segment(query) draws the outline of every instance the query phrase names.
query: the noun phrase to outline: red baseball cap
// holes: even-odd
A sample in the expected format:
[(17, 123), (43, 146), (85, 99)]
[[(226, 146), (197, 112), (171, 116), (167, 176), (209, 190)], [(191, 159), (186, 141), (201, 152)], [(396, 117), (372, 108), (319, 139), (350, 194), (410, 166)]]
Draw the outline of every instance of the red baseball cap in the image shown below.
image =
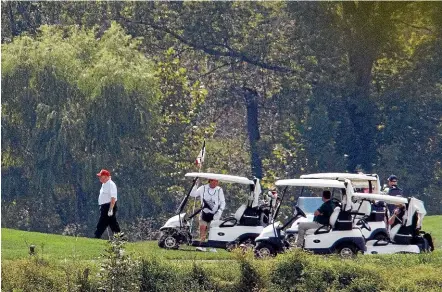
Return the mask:
[(97, 172), (97, 176), (110, 176), (110, 172), (109, 171), (105, 169), (101, 169), (101, 170), (98, 174)]

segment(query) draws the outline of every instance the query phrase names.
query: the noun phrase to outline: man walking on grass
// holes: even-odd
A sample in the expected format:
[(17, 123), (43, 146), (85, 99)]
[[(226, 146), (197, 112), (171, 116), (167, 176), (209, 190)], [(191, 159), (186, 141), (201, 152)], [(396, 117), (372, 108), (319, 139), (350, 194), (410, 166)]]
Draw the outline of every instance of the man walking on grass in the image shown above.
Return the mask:
[(98, 200), (98, 203), (100, 207), (100, 217), (96, 228), (95, 235), (96, 238), (100, 238), (105, 230), (109, 226), (114, 234), (120, 232), (120, 228), (116, 218), (117, 206), (117, 188), (115, 183), (111, 179), (110, 173), (107, 169), (102, 169), (97, 175), (99, 179), (102, 184)]

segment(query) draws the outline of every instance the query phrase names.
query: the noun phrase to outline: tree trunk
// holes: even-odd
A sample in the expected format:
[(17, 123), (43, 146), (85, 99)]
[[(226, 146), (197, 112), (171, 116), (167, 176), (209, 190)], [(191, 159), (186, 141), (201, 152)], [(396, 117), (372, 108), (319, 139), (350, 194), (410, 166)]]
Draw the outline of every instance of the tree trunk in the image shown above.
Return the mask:
[(363, 50), (354, 50), (349, 53), (350, 65), (350, 69), (355, 78), (355, 87), (352, 93), (349, 97), (347, 110), (354, 129), (355, 136), (355, 140), (349, 151), (349, 160), (348, 171), (355, 171), (360, 166), (364, 172), (371, 172), (372, 168), (372, 164), (376, 159), (376, 145), (375, 141), (376, 135), (375, 110), (374, 106), (370, 101), (370, 85), (372, 77), (371, 73), (375, 57), (367, 53), (367, 49)]
[(374, 106), (370, 101), (370, 89), (372, 77), (372, 69), (381, 45), (377, 39), (379, 32), (375, 25), (370, 24), (377, 4), (373, 3), (364, 3), (346, 2), (342, 4), (346, 22), (346, 27), (345, 31), (350, 71), (354, 77), (354, 87), (347, 100), (347, 109), (353, 127), (354, 137), (354, 141), (348, 147), (349, 158), (347, 167), (349, 171), (354, 171), (361, 167), (363, 171), (368, 172), (372, 170), (372, 164), (376, 159), (376, 131), (375, 110)]
[(259, 130), (258, 113), (258, 103), (257, 101), (258, 97), (258, 93), (254, 90), (244, 87), (244, 96), (246, 105), (247, 113), (247, 130), (249, 138), (250, 147), (251, 155), (251, 165), (252, 173), (256, 178), (262, 179), (263, 174), (262, 167), (262, 162), (259, 151), (259, 145), (258, 145), (260, 138)]
[(12, 8), (12, 3), (10, 2), (8, 2), (8, 8), (9, 16), (10, 28), (12, 37), (14, 37), (18, 35), (15, 22), (14, 15)]

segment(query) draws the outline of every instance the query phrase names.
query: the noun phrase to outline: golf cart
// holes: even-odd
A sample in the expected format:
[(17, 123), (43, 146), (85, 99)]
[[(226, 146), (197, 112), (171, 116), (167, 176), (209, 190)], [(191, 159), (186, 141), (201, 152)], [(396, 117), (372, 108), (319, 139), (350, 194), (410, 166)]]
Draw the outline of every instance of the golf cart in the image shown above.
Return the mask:
[[(352, 257), (359, 251), (365, 251), (365, 240), (359, 227), (353, 226), (351, 212), (351, 198), (353, 194), (353, 187), (349, 179), (344, 182), (335, 180), (315, 179), (289, 179), (276, 181), (275, 186), (285, 186), (282, 197), (283, 198), (289, 186), (302, 187), (308, 187), (324, 189), (332, 189), (333, 194), (338, 190), (342, 197), (342, 201), (335, 196), (331, 196), (336, 206), (331, 216), (328, 224), (315, 229), (307, 230), (304, 242), (304, 249), (320, 254), (338, 253), (343, 257)], [(285, 230), (287, 227), (301, 217), (306, 217), (306, 214), (296, 205), (293, 216), (289, 221), (283, 224), (274, 220), (272, 224), (268, 225), (255, 240), (256, 244), (255, 249), (255, 255), (259, 257), (274, 256), (278, 253), (283, 252), (290, 247)], [(362, 219), (361, 221), (362, 228), (371, 228)], [(275, 219), (278, 214), (279, 208), (275, 213)]]
[(314, 212), (323, 204), (322, 197), (314, 197), (300, 196), (296, 201), (296, 207), (303, 211), (304, 216), (300, 216), (295, 220), (294, 220), (290, 227), (286, 231), (286, 239), (289, 244), (293, 246), (297, 240), (298, 230), (298, 225), (303, 222), (313, 222)]
[[(354, 214), (353, 223), (363, 222), (359, 220), (363, 218), (370, 225), (371, 229), (363, 228), (361, 229), (365, 239), (368, 240), (377, 239), (384, 239), (388, 238), (388, 233), (386, 221), (388, 217), (387, 208), (382, 202), (378, 203), (375, 203), (369, 200), (360, 200), (353, 204), (351, 212)], [(354, 192), (361, 193), (380, 193), (381, 186), (378, 174), (348, 173), (316, 173), (314, 174), (301, 175), (300, 178), (305, 179), (333, 179), (341, 181), (350, 180), (354, 188)]]
[(421, 229), (423, 219), (426, 214), (426, 210), (422, 201), (413, 197), (407, 198), (384, 195), (359, 193), (355, 193), (352, 198), (357, 201), (366, 200), (378, 200), (393, 204), (401, 204), (405, 205), (406, 211), (401, 224), (397, 224), (390, 230), (389, 239), (370, 240), (366, 242), (366, 250), (365, 254), (382, 254), (405, 253), (419, 253), (433, 251), (434, 249), (434, 244), (431, 235), (419, 229)]
[[(176, 249), (182, 244), (187, 244), (196, 246), (207, 247), (227, 248), (229, 243), (245, 243), (254, 244), (254, 238), (258, 236), (264, 227), (268, 224), (273, 216), (273, 209), (266, 204), (260, 204), (259, 197), (261, 190), (259, 180), (255, 179), (254, 181), (244, 177), (211, 173), (188, 173), (184, 176), (194, 178), (192, 186), (182, 201), (177, 211), (177, 215), (172, 217), (160, 228), (161, 234), (158, 244), (160, 248), (172, 249)], [(208, 236), (208, 242), (200, 242), (193, 239), (190, 230), (190, 220), (198, 214), (202, 210), (200, 209), (189, 216), (183, 211), (188, 202), (191, 193), (197, 182), (198, 178), (203, 179), (215, 179), (224, 183), (231, 183), (240, 184), (248, 186), (249, 195), (246, 204), (241, 205), (233, 216), (219, 220), (214, 220), (211, 222)]]

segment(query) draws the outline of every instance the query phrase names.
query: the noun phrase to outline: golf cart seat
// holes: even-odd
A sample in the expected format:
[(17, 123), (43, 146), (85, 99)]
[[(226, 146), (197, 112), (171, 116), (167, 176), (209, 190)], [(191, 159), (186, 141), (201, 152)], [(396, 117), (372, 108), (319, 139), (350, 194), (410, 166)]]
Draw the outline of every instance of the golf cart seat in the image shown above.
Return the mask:
[(351, 212), (355, 214), (356, 216), (356, 218), (361, 218), (364, 216), (369, 216), (371, 213), (372, 209), (371, 202), (367, 200), (362, 200), (361, 202), (353, 204), (352, 207)]
[(332, 230), (348, 230), (346, 229), (340, 229), (343, 228), (348, 228), (348, 224), (350, 226), (350, 230), (352, 229), (352, 225), (351, 216), (349, 212), (341, 211), (341, 207), (336, 207), (330, 217), (329, 221), (329, 225), (324, 225), (318, 228), (309, 229), (306, 231), (306, 235), (316, 234), (327, 233), (331, 231)]
[(261, 210), (257, 207), (251, 207), (247, 206), (242, 215), (239, 221), (239, 224), (245, 226), (256, 226), (261, 225), (260, 220), (261, 214)]
[(240, 206), (235, 213), (234, 216), (228, 217), (220, 220), (212, 221), (211, 226), (212, 227), (216, 227), (220, 226), (225, 227), (232, 227), (236, 225), (240, 222), (243, 215), (247, 208), (248, 207), (244, 204)]
[(369, 217), (367, 218), (367, 222), (381, 222), (385, 220), (386, 218), (386, 206), (384, 202), (377, 202), (372, 204), (372, 209)]
[(390, 240), (396, 244), (404, 245), (408, 245), (413, 243), (413, 238), (415, 237), (415, 233), (416, 225), (414, 224), (407, 226), (400, 224), (396, 224), (390, 231)]

